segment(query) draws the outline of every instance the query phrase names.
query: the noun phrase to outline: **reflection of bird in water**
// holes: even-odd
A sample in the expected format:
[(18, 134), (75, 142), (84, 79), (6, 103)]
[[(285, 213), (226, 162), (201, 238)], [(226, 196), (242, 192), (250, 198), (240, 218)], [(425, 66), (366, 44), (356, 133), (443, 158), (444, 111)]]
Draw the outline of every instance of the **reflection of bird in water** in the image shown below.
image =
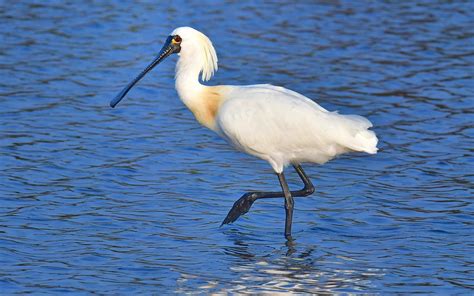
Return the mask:
[[(211, 42), (204, 34), (190, 27), (181, 27), (174, 30), (168, 38), (159, 54), (151, 64), (122, 90), (111, 102), (111, 106), (115, 107), (134, 85), (147, 73), (169, 55), (176, 53), (180, 56), (176, 68), (176, 88), (180, 98), (201, 124), (216, 132), (237, 148), (247, 153), (268, 161), (278, 176), (282, 191), (274, 192), (248, 192), (235, 202), (222, 224), (232, 223), (240, 216), (246, 213), (257, 199), (284, 197), (286, 213), (285, 236), (291, 239), (291, 228), (293, 212), (293, 196), (306, 196), (314, 193), (314, 187), (301, 166), (300, 162), (310, 162), (322, 164), (342, 153), (357, 151), (373, 154), (377, 152), (377, 138), (374, 132), (368, 130), (372, 125), (367, 119), (356, 115), (344, 115), (328, 111), (303, 95), (284, 88), (266, 84), (262, 85), (237, 86), (231, 85), (209, 86), (202, 85), (199, 80), (199, 73), (203, 81), (208, 81), (217, 69), (217, 55)], [(293, 166), (304, 184), (304, 189), (296, 191), (290, 191), (283, 172), (284, 167), (290, 164)]]

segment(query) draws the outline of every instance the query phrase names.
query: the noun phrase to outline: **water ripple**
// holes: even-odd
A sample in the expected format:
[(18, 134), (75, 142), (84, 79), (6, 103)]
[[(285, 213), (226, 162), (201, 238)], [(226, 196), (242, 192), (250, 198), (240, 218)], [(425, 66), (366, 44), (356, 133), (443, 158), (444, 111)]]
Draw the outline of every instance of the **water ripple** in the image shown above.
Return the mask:
[[(28, 1), (0, 5), (1, 26), (0, 67), (3, 72), (0, 88), (2, 206), (0, 210), (0, 286), (3, 294), (137, 294), (176, 293), (180, 294), (275, 293), (399, 293), (472, 294), (474, 289), (472, 228), (474, 224), (473, 124), (474, 32), (472, 25), (474, 7), (470, 1), (358, 2), (343, 1), (254, 3), (181, 0), (158, 4), (148, 1), (121, 3), (40, 2)], [(281, 200), (260, 201), (235, 225), (218, 228), (230, 206), (246, 190), (278, 188), (277, 180), (266, 163), (234, 151), (213, 133), (200, 127), (178, 99), (173, 87), (173, 58), (161, 65), (137, 86), (119, 109), (109, 109), (108, 100), (155, 56), (168, 32), (179, 25), (192, 25), (209, 35), (218, 50), (220, 69), (212, 83), (221, 84), (273, 83), (294, 89), (312, 98), (328, 109), (370, 117), (380, 138), (380, 153), (375, 156), (352, 155), (341, 157), (323, 166), (306, 166), (316, 186), (316, 194), (295, 201), (294, 244), (285, 243), (282, 234), (284, 211)], [(296, 174), (287, 172), (291, 188), (300, 186)]]

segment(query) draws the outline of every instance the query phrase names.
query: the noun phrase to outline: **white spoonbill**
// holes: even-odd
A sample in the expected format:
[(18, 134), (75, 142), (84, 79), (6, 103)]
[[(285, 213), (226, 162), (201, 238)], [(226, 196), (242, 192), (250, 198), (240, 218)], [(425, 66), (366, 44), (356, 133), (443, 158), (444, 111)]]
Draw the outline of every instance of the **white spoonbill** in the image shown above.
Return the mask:
[[(376, 154), (378, 139), (373, 131), (368, 130), (372, 125), (370, 121), (363, 117), (355, 115), (344, 115), (328, 111), (310, 99), (298, 93), (282, 87), (265, 84), (242, 86), (229, 85), (207, 86), (200, 83), (199, 78), (200, 73), (202, 81), (208, 81), (218, 69), (216, 52), (209, 38), (202, 33), (190, 27), (179, 27), (172, 32), (156, 58), (110, 102), (111, 107), (115, 107), (135, 84), (147, 73), (168, 56), (176, 52), (179, 57), (176, 67), (176, 90), (181, 100), (191, 111), (199, 123), (215, 132), (240, 150), (269, 162), (278, 177), (282, 191), (270, 192), (255, 191), (247, 193), (235, 202), (222, 224), (232, 223), (239, 217), (247, 212), (255, 201), (262, 198), (284, 198), (286, 214), (285, 229), (285, 237), (290, 240), (294, 202), (293, 197), (308, 196), (314, 192), (314, 187), (299, 163), (308, 162), (322, 164), (342, 153), (357, 151)], [(284, 168), (289, 164), (293, 166), (304, 184), (303, 190), (290, 191), (283, 172)]]

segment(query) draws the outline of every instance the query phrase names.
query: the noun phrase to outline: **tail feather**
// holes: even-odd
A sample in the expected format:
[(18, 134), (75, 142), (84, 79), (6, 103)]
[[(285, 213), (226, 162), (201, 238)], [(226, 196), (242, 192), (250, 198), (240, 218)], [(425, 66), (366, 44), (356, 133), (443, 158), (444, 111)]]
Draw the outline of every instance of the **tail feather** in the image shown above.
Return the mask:
[(364, 130), (359, 132), (354, 136), (356, 144), (357, 142), (356, 148), (358, 148), (354, 150), (361, 151), (371, 154), (376, 154), (378, 150), (377, 146), (378, 140), (376, 136), (375, 132), (374, 132), (370, 130)]
[(341, 130), (345, 131), (344, 135), (340, 139), (339, 144), (348, 148), (355, 151), (365, 152), (371, 154), (376, 154), (378, 150), (377, 146), (378, 140), (376, 133), (368, 129), (373, 126), (371, 122), (367, 119), (361, 116), (355, 115), (346, 115), (334, 114), (339, 117), (337, 122), (341, 124)]

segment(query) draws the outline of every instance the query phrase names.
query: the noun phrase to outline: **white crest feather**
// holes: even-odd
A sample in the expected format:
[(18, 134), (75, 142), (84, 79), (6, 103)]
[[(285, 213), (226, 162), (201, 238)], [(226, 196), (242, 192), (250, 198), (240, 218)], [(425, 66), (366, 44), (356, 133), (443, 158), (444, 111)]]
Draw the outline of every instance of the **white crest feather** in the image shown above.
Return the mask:
[(212, 43), (208, 37), (201, 33), (200, 32), (199, 39), (202, 47), (203, 55), (203, 63), (201, 73), (201, 79), (204, 81), (208, 81), (212, 77), (214, 73), (218, 68), (217, 61), (218, 61), (217, 57), (216, 52), (212, 44)]

